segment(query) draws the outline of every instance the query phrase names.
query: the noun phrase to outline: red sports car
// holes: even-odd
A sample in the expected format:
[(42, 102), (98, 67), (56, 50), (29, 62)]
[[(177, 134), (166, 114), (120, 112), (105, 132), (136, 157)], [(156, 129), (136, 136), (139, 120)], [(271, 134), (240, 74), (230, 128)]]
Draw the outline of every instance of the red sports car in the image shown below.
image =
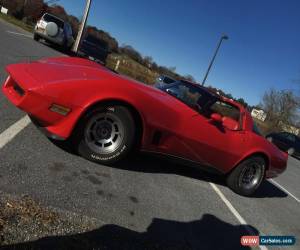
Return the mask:
[(3, 92), (14, 105), (28, 113), (32, 119), (49, 137), (59, 140), (70, 140), (77, 149), (80, 155), (90, 160), (103, 164), (112, 164), (126, 157), (135, 148), (144, 151), (163, 155), (187, 164), (212, 170), (226, 175), (228, 186), (238, 193), (244, 195), (251, 195), (260, 185), (263, 179), (275, 177), (286, 169), (287, 163), (287, 154), (282, 152), (258, 133), (250, 114), (238, 103), (220, 96), (197, 84), (184, 81), (179, 81), (154, 88), (113, 73), (104, 67), (88, 60), (77, 58), (64, 57), (39, 60), (35, 62), (11, 65), (7, 66), (8, 77), (3, 85)]

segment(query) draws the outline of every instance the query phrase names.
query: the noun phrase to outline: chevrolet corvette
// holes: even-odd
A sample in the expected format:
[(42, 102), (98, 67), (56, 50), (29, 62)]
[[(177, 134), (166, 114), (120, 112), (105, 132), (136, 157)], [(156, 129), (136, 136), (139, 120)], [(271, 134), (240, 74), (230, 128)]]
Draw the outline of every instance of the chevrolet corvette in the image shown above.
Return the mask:
[(287, 155), (260, 135), (250, 115), (244, 107), (232, 100), (221, 96), (197, 84), (181, 80), (155, 88), (119, 75), (96, 63), (80, 58), (62, 57), (45, 59), (28, 63), (15, 64), (7, 66), (8, 76), (2, 88), (4, 94), (14, 105), (27, 113), (35, 124), (52, 139), (70, 141), (80, 155), (89, 160), (104, 164), (113, 164), (127, 157), (134, 149), (167, 157), (181, 163), (220, 173), (226, 176), (227, 184), (232, 190), (239, 194), (248, 196), (254, 193), (265, 178), (273, 178), (280, 174), (287, 168)]

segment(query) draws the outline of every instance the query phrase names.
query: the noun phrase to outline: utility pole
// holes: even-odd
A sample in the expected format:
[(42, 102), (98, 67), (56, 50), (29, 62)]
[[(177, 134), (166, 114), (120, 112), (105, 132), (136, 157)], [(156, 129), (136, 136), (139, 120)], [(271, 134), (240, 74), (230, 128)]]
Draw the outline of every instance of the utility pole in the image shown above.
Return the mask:
[(204, 86), (210, 71), (216, 57), (221, 45), (223, 40), (227, 40), (230, 38), (226, 35), (222, 35), (222, 37), (221, 37), (216, 49), (216, 50), (212, 59), (210, 63), (205, 76), (202, 83), (202, 86)]
[(82, 21), (80, 25), (77, 37), (72, 50), (73, 50), (73, 52), (77, 53), (82, 39), (83, 33), (85, 28), (89, 13), (90, 8), (92, 1), (93, 0), (87, 0), (86, 3), (86, 5)]

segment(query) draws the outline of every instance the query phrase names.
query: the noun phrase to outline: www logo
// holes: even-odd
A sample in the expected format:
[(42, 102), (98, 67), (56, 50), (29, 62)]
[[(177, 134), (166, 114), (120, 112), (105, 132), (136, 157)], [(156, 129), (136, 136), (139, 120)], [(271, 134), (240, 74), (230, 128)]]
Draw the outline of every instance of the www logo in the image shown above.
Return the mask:
[(259, 240), (259, 236), (242, 236), (241, 239), (241, 245), (244, 246), (258, 246), (260, 241)]
[(241, 239), (241, 245), (244, 246), (250, 246), (269, 245), (279, 245), (283, 246), (294, 245), (296, 241), (296, 238), (293, 236), (242, 236)]

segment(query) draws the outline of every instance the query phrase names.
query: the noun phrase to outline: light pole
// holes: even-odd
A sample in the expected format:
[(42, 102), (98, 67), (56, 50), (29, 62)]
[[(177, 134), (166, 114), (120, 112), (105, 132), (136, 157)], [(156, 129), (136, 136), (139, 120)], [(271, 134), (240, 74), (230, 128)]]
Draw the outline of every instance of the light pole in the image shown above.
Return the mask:
[(204, 78), (202, 84), (202, 86), (204, 86), (210, 71), (216, 57), (221, 45), (223, 41), (224, 40), (228, 40), (229, 38), (228, 36), (224, 34), (220, 39), (220, 40), (217, 46), (216, 50), (212, 59), (210, 63)]
[(92, 1), (93, 0), (87, 0), (86, 3), (86, 5), (82, 21), (79, 28), (77, 37), (73, 47), (73, 52), (77, 53), (80, 45), (83, 34), (85, 28), (89, 13), (90, 8)]

